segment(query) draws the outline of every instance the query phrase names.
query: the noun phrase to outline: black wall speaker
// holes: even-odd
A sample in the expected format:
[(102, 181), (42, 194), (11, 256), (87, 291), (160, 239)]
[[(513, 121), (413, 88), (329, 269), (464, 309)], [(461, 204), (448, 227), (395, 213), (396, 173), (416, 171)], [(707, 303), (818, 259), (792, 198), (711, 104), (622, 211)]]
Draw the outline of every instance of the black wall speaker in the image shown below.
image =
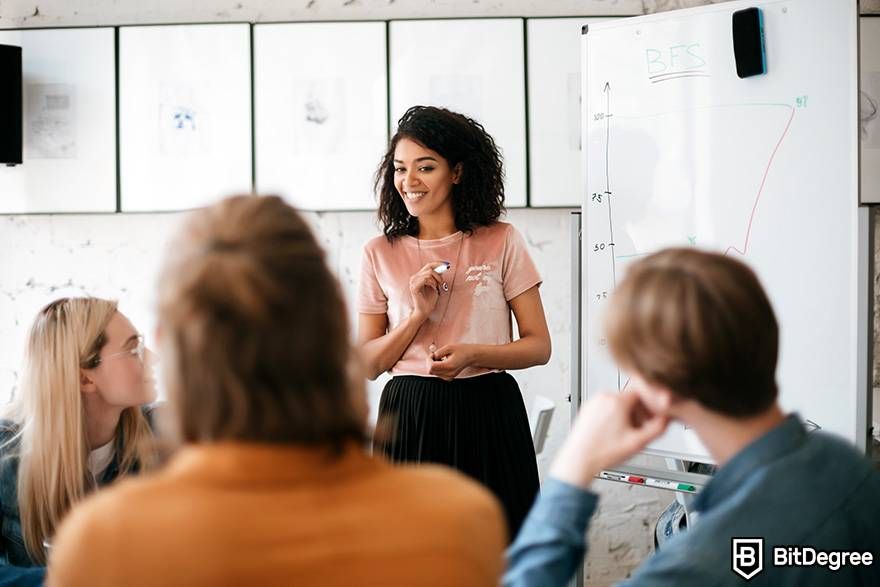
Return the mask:
[(21, 47), (4, 45), (0, 45), (0, 164), (13, 165), (22, 163), (22, 52)]

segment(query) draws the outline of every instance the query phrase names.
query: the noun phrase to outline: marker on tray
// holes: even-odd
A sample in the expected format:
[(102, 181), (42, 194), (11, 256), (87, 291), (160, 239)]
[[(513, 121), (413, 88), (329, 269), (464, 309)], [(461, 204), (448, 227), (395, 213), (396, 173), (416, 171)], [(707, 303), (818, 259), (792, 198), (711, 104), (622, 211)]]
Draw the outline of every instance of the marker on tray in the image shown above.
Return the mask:
[(647, 486), (665, 489), (680, 491), (695, 492), (696, 488), (692, 485), (665, 480), (653, 479), (648, 478), (645, 483)]
[(650, 478), (641, 476), (609, 471), (603, 471), (599, 473), (599, 478), (607, 480), (642, 485), (652, 487), (685, 492), (694, 493), (698, 490), (694, 485), (667, 480)]

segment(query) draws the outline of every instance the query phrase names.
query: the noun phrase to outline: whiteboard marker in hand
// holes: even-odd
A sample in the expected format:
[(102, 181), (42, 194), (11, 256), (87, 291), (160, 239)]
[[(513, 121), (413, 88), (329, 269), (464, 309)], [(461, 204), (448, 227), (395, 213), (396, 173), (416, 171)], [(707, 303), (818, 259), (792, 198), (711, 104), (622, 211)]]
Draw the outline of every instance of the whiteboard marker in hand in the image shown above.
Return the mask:
[[(433, 271), (438, 274), (441, 275), (448, 271), (451, 267), (451, 263), (447, 261), (442, 261), (442, 264), (434, 268)], [(448, 292), (450, 288), (449, 283), (443, 281), (442, 285), (437, 288), (437, 293), (440, 294), (443, 292)]]
[(451, 268), (451, 263), (447, 261), (442, 261), (443, 264), (438, 266), (439, 267), (434, 268), (434, 272), (441, 275), (447, 271)]

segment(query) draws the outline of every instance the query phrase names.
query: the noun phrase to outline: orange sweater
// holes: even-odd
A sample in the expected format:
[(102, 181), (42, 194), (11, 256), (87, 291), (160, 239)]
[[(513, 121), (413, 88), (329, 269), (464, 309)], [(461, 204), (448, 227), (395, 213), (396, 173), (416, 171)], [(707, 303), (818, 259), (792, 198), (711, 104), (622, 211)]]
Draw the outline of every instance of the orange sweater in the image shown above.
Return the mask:
[(496, 586), (500, 581), (506, 535), (499, 506), (486, 490), (453, 471), (438, 466), (395, 467), (352, 446), (337, 460), (328, 460), (326, 453), (313, 449), (252, 444), (222, 443), (184, 447), (164, 470), (152, 476), (124, 481), (90, 498), (72, 511), (59, 530), (49, 559), (48, 586), (61, 586), (284, 585), (333, 587), (355, 585), (396, 586)]

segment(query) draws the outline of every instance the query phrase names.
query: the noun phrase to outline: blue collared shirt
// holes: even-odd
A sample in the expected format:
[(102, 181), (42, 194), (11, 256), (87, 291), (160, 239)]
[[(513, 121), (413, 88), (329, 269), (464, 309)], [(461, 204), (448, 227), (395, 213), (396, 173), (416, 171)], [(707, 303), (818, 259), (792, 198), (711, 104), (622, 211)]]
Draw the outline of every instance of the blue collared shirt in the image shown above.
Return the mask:
[[(791, 415), (784, 422), (742, 450), (719, 470), (694, 502), (700, 518), (688, 532), (675, 536), (640, 567), (624, 585), (674, 585), (678, 586), (743, 585), (744, 580), (732, 570), (732, 538), (763, 538), (763, 570), (751, 579), (751, 585), (880, 585), (880, 474), (848, 444), (822, 432), (807, 433), (799, 417)], [(574, 573), (586, 551), (585, 534), (598, 501), (597, 494), (549, 478), (508, 554), (508, 570), (504, 578), (505, 586), (564, 586)], [(846, 565), (835, 571), (825, 567), (787, 567), (774, 565), (774, 547), (810, 547), (817, 551), (845, 551), (872, 552), (872, 565)]]

